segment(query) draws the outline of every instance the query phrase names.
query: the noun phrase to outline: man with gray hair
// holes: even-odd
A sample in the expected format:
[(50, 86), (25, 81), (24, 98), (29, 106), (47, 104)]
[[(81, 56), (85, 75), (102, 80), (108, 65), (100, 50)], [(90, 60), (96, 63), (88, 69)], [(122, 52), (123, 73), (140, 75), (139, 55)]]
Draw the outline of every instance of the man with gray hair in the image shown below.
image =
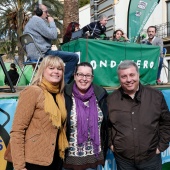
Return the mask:
[(106, 26), (108, 20), (107, 16), (104, 15), (100, 15), (98, 18), (99, 21), (95, 22), (91, 22), (91, 23), (87, 25), (82, 28), (83, 32), (84, 35), (87, 31), (89, 31), (90, 37), (93, 38), (100, 38), (101, 35), (105, 35), (106, 29), (105, 25)]
[(159, 91), (151, 87), (145, 86), (140, 83), (139, 75), (139, 71), (137, 66), (135, 62), (129, 60), (125, 60), (119, 64), (117, 71), (121, 87), (110, 94), (107, 100), (108, 104), (108, 109), (109, 113), (108, 117), (109, 121), (109, 145), (110, 149), (114, 152), (115, 158), (117, 165), (117, 170), (161, 170), (162, 161), (161, 160), (161, 152), (165, 151), (168, 148), (170, 139), (170, 114), (165, 100), (163, 94)]
[[(58, 50), (55, 50), (51, 49), (52, 45), (52, 40), (58, 39), (57, 38), (57, 28), (53, 18), (52, 18), (48, 12), (48, 7), (42, 4), (37, 4), (35, 9), (34, 10), (35, 15), (32, 16), (29, 20), (25, 27), (24, 32), (24, 34), (30, 34), (33, 36), (36, 43), (39, 48), (44, 55), (44, 57), (49, 55), (58, 56), (62, 59), (65, 64), (65, 74), (64, 78), (66, 84), (70, 81), (74, 71), (75, 67), (80, 59), (76, 53)], [(39, 53), (32, 42), (26, 46), (26, 49), (29, 60), (37, 60), (39, 56)]]

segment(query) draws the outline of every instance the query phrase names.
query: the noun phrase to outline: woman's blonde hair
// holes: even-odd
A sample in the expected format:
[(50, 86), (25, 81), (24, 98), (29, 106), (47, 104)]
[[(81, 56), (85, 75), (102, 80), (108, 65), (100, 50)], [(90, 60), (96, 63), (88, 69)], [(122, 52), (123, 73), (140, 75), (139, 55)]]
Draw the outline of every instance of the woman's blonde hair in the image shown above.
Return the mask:
[(44, 58), (43, 59), (34, 78), (32, 84), (33, 85), (40, 85), (43, 77), (44, 71), (48, 66), (59, 68), (63, 70), (62, 78), (60, 82), (59, 83), (60, 92), (62, 92), (64, 87), (64, 63), (62, 59), (56, 56), (49, 55)]

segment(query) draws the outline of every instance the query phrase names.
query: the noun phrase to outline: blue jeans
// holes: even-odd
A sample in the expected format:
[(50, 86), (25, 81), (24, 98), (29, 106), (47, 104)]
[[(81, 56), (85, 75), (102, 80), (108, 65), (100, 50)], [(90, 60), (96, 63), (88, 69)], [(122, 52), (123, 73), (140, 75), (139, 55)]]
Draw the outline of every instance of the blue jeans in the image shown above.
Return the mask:
[(158, 71), (157, 75), (157, 79), (160, 79), (161, 72), (163, 63), (163, 58), (161, 57), (158, 58), (160, 59), (159, 62)]
[(75, 69), (76, 64), (77, 65), (79, 58), (77, 54), (72, 52), (61, 51), (57, 50), (53, 51), (52, 50), (48, 50), (45, 54), (45, 56), (50, 55), (57, 56), (61, 58), (65, 64), (65, 75), (64, 77), (65, 83), (68, 83), (72, 76)]

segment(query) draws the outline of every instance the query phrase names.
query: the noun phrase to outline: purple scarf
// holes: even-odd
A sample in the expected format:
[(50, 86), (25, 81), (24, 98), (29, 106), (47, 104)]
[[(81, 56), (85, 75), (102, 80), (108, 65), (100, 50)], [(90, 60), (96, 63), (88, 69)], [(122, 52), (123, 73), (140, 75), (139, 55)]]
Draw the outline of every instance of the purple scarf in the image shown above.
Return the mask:
[[(88, 132), (90, 129), (90, 138), (92, 142), (94, 150), (95, 155), (99, 156), (98, 155), (99, 151), (99, 140), (98, 121), (98, 113), (96, 99), (94, 92), (94, 90), (92, 86), (90, 86), (86, 93), (83, 95), (80, 94), (75, 83), (74, 82), (73, 88), (73, 92), (75, 100), (76, 105), (77, 119), (77, 128), (78, 144), (81, 144), (88, 141)], [(83, 102), (87, 102), (85, 101), (89, 101), (89, 107), (85, 106)]]

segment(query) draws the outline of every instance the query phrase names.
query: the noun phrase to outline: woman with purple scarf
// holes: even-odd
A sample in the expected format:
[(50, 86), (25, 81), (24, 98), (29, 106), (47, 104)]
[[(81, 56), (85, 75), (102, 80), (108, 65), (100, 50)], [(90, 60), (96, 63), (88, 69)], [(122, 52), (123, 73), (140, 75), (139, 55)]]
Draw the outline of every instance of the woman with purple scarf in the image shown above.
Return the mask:
[(66, 156), (63, 167), (63, 169), (68, 170), (96, 170), (98, 165), (103, 165), (104, 167), (105, 160), (108, 144), (107, 119), (107, 106), (106, 101), (107, 93), (105, 89), (92, 83), (94, 75), (93, 74), (93, 69), (91, 65), (87, 62), (83, 62), (78, 64), (75, 70), (74, 77), (74, 81), (70, 84), (65, 85), (65, 98), (67, 113), (67, 136), (69, 143), (69, 148), (67, 149)]

